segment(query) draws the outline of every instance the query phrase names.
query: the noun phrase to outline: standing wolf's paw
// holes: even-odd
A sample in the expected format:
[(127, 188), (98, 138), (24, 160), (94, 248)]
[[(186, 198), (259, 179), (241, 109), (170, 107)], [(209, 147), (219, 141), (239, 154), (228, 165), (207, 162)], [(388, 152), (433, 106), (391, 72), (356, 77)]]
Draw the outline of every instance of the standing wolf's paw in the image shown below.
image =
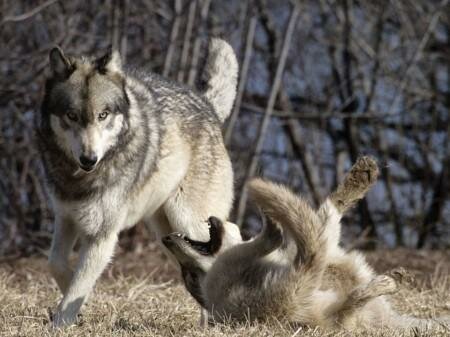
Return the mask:
[(82, 317), (81, 314), (76, 315), (72, 315), (64, 314), (64, 312), (57, 310), (53, 315), (51, 311), (49, 311), (50, 318), (52, 329), (60, 329), (74, 325), (80, 323), (79, 319)]

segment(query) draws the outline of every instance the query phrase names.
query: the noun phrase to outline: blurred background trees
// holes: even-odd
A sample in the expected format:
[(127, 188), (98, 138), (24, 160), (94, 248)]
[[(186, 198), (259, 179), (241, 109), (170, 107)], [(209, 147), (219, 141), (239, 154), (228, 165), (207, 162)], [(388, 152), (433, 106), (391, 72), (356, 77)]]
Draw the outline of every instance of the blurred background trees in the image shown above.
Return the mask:
[[(422, 247), (450, 247), (450, 201), (449, 192), (450, 129), (449, 96), (450, 46), (449, 38), (450, 10), (448, 1), (420, 0), (392, 0), (370, 1), (344, 0), (301, 0), (296, 2), (270, 0), (172, 0), (47, 1), (3, 0), (0, 6), (0, 255), (29, 254), (48, 246), (53, 224), (33, 136), (33, 118), (38, 113), (48, 62), (48, 51), (57, 43), (68, 53), (101, 55), (110, 44), (120, 50), (125, 61), (193, 86), (200, 71), (208, 37), (221, 36), (233, 45), (241, 65), (238, 95), (233, 113), (224, 127), (224, 135), (235, 170), (236, 201), (232, 219), (242, 224), (249, 235), (258, 231), (260, 220), (246, 202), (246, 195), (242, 191), (243, 182), (253, 175), (264, 176), (290, 185), (317, 205), (342, 177), (359, 154), (370, 154), (378, 158), (382, 171), (381, 181), (345, 222), (344, 237), (347, 245), (372, 247), (376, 245)], [(135, 238), (142, 232), (138, 227), (124, 236)]]

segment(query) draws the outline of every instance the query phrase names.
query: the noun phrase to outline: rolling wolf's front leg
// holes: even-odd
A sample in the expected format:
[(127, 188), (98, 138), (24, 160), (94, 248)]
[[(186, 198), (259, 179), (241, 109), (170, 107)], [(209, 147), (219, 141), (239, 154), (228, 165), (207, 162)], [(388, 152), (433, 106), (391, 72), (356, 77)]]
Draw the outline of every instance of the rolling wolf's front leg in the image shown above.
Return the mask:
[(77, 237), (77, 233), (75, 228), (70, 221), (61, 217), (57, 217), (56, 219), (49, 259), (49, 265), (51, 273), (58, 285), (62, 293), (65, 294), (71, 280), (73, 276), (73, 272), (69, 265), (69, 258)]
[(104, 234), (100, 237), (91, 237), (83, 238), (82, 247), (80, 254), (79, 260), (70, 284), (54, 315), (53, 326), (58, 327), (71, 324), (75, 322), (78, 313), (82, 305), (94, 286), (96, 281), (106, 266), (112, 256), (117, 239), (117, 232)]

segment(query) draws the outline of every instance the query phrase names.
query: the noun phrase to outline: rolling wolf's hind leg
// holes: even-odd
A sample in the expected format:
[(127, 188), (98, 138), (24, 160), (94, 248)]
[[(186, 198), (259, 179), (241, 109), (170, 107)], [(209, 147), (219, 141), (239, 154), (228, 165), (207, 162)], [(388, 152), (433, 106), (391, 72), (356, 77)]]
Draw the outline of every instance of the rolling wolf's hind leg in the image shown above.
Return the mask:
[(358, 309), (359, 310), (371, 300), (380, 296), (391, 294), (397, 290), (396, 282), (391, 277), (384, 275), (378, 275), (370, 282), (362, 286), (356, 288), (351, 292), (343, 303), (329, 312), (329, 316), (335, 316), (337, 322), (339, 322), (355, 313)]
[(76, 228), (68, 221), (57, 218), (56, 220), (48, 262), (51, 273), (58, 285), (62, 293), (65, 294), (72, 278), (73, 272), (69, 265), (69, 258), (72, 250), (77, 238)]

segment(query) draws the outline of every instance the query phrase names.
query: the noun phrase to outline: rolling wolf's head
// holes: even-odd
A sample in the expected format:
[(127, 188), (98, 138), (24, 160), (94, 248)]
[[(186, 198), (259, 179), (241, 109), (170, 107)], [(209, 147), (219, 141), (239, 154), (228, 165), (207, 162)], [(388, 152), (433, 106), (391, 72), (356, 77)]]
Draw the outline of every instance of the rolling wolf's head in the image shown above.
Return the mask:
[(118, 144), (129, 128), (128, 115), (130, 103), (125, 88), (125, 81), (122, 70), (120, 56), (117, 52), (109, 52), (104, 56), (97, 59), (82, 57), (67, 57), (60, 48), (56, 47), (50, 51), (50, 67), (53, 74), (46, 84), (46, 91), (42, 107), (41, 122), (40, 127), (49, 131), (56, 143), (74, 163), (87, 172), (93, 171), (100, 161)]
[(201, 285), (207, 273), (214, 261), (222, 245), (224, 231), (224, 227), (222, 221), (214, 217), (210, 217), (208, 221), (210, 236), (210, 240), (206, 242), (197, 241), (193, 240), (182, 234), (178, 233), (173, 233), (167, 236), (162, 239), (163, 244), (171, 251), (178, 261), (181, 267), (182, 275), (186, 288), (194, 298), (198, 301), (200, 305), (204, 306), (204, 301), (201, 292)]

